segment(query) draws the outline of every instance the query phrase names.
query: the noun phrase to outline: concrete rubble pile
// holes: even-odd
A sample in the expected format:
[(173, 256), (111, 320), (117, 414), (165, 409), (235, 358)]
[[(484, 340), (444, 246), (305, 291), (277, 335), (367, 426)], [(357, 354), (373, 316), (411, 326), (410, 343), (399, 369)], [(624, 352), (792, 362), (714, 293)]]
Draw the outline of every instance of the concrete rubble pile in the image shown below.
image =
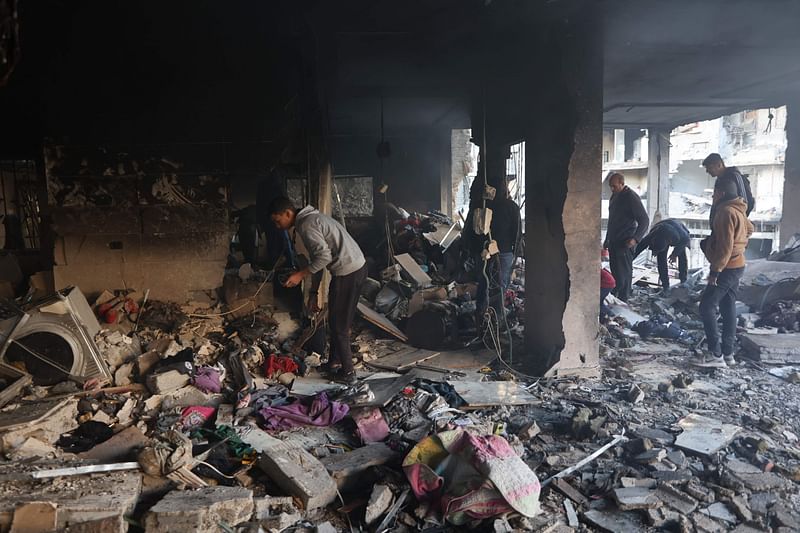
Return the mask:
[[(763, 309), (741, 303), (742, 365), (718, 371), (688, 364), (702, 337), (696, 310), (701, 272), (663, 297), (638, 287), (630, 305), (612, 304), (615, 316), (601, 327), (601, 378), (530, 378), (501, 363), (483, 346), (464, 347), (474, 309), (474, 284), (454, 282), (424, 261), (399, 257), (394, 273), (365, 289), (363, 317), (355, 336), (358, 382), (350, 387), (325, 380), (316, 369), (324, 362), (323, 319), (301, 321), (263, 290), (271, 275), (253, 268), (234, 269), (221, 292), (185, 305), (153, 300), (131, 291), (101, 293), (90, 306), (76, 288), (43, 307), (32, 301), (5, 312), (0, 390), (0, 531), (465, 531), (638, 531), (662, 529), (686, 531), (800, 531), (800, 466), (799, 367), (771, 364), (776, 356), (749, 359), (748, 337), (781, 338), (797, 328), (785, 315), (797, 312), (794, 300), (762, 295)], [(30, 323), (56, 316), (94, 334), (83, 347), (86, 353), (99, 353), (100, 363), (68, 364), (49, 344), (16, 335), (14, 310)], [(413, 336), (408, 326), (415, 314), (434, 305), (454, 307), (456, 331), (443, 346), (415, 346), (398, 340), (396, 332)], [(389, 288), (416, 311), (391, 322), (377, 310)], [(524, 295), (515, 284), (505, 300), (511, 309), (523, 305)]]

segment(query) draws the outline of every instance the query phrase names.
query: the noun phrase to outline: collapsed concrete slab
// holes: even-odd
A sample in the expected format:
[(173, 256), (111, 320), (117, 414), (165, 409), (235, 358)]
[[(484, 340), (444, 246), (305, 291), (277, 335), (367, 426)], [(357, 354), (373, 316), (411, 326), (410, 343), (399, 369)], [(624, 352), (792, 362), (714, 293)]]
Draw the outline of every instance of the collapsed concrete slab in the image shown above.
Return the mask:
[(800, 362), (800, 333), (788, 333), (786, 334), (763, 335), (751, 334), (741, 334), (740, 339), (744, 353), (755, 360), (767, 363), (796, 363)]
[(190, 533), (198, 531), (218, 531), (222, 522), (232, 527), (251, 518), (253, 511), (253, 502), (252, 491), (241, 487), (229, 487), (219, 486), (202, 488), (194, 491), (172, 491), (149, 510), (144, 519), (146, 530), (153, 533)]

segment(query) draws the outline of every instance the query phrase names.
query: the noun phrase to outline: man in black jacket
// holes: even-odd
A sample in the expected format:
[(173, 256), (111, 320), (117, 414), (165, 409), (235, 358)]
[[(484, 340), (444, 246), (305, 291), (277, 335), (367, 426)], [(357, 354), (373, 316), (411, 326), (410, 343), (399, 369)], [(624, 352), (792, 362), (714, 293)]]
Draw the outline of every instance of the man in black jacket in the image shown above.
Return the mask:
[(608, 180), (612, 194), (609, 204), (609, 213), (608, 224), (604, 247), (609, 250), (610, 267), (617, 284), (614, 295), (622, 301), (627, 301), (630, 295), (632, 282), (632, 266), (635, 247), (647, 231), (649, 224), (649, 217), (638, 194), (624, 184), (624, 175), (618, 173), (611, 173)]
[(637, 245), (634, 257), (636, 257), (648, 247), (657, 258), (659, 276), (662, 287), (665, 292), (669, 290), (668, 259), (668, 250), (671, 245), (673, 250), (669, 257), (670, 262), (677, 259), (678, 263), (680, 282), (686, 282), (688, 272), (688, 266), (687, 249), (690, 245), (691, 240), (689, 231), (683, 223), (674, 219), (666, 219), (655, 224), (641, 242)]
[[(709, 175), (716, 178), (715, 183), (715, 190), (718, 182), (725, 181), (730, 181), (735, 182), (738, 196), (744, 199), (747, 205), (746, 214), (748, 217), (754, 208), (755, 200), (751, 191), (750, 181), (741, 173), (736, 166), (726, 167), (719, 153), (711, 153), (703, 160), (702, 164)], [(710, 221), (713, 221), (714, 213), (714, 207), (712, 206), (710, 217)]]

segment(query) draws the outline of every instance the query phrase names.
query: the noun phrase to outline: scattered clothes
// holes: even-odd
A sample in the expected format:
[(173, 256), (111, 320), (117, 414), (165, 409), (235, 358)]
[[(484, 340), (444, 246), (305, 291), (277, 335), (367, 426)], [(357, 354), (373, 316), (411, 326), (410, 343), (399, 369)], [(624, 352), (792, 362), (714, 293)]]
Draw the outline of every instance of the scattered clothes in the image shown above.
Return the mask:
[(191, 348), (185, 348), (174, 355), (174, 356), (159, 360), (153, 367), (152, 373), (163, 373), (171, 370), (175, 370), (183, 374), (193, 375), (195, 371), (194, 359), (195, 355)]
[(203, 426), (214, 416), (216, 409), (212, 407), (198, 406), (188, 406), (181, 413), (181, 425), (184, 431), (189, 431)]
[(267, 407), (274, 407), (284, 405), (289, 402), (289, 391), (284, 385), (274, 385), (263, 389), (256, 390), (250, 393), (250, 399), (249, 404), (253, 406), (257, 410)]
[(80, 453), (88, 450), (92, 448), (96, 445), (110, 439), (113, 435), (113, 431), (111, 427), (104, 423), (90, 420), (82, 424), (70, 433), (61, 436), (56, 444), (65, 451), (71, 453)]
[(473, 519), (482, 519), (514, 511), (528, 517), (534, 517), (539, 511), (540, 484), (536, 475), (519, 457), (504, 438), (495, 435), (478, 437), (460, 429), (426, 437), (409, 452), (403, 463), (405, 473), (418, 500), (430, 502), (433, 510), (440, 512), (445, 519), (454, 525), (462, 525)]
[(320, 426), (324, 427), (332, 425), (343, 419), (349, 413), (349, 406), (335, 401), (330, 401), (325, 392), (320, 392), (308, 403), (299, 400), (291, 404), (273, 407), (260, 408), (259, 413), (264, 419), (264, 426), (268, 429), (282, 430), (300, 426)]
[(298, 364), (291, 358), (286, 356), (278, 356), (274, 354), (270, 354), (267, 359), (265, 365), (265, 373), (266, 377), (270, 378), (283, 373), (296, 373), (299, 368)]
[(199, 389), (208, 393), (219, 393), (221, 390), (221, 373), (217, 368), (205, 366), (197, 368), (192, 383)]
[(456, 392), (452, 385), (446, 382), (437, 382), (424, 379), (419, 379), (417, 382), (417, 387), (422, 390), (442, 396), (446, 400), (448, 405), (453, 408), (458, 408), (466, 404), (462, 397)]
[(670, 339), (678, 339), (684, 337), (686, 333), (677, 323), (669, 321), (663, 321), (656, 317), (649, 320), (637, 322), (632, 328), (635, 331), (644, 339), (651, 337), (656, 337)]

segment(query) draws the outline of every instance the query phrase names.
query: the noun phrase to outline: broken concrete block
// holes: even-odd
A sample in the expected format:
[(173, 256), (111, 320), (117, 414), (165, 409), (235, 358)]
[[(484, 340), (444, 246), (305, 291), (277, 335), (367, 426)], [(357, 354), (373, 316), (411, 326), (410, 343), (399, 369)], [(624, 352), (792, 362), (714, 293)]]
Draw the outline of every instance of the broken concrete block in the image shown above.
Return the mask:
[(115, 372), (114, 377), (114, 381), (117, 386), (129, 385), (133, 382), (132, 380), (132, 376), (134, 365), (131, 361), (120, 366)]
[(114, 419), (102, 410), (98, 410), (92, 417), (93, 421), (105, 424), (110, 426), (114, 424)]
[(632, 531), (643, 531), (646, 529), (644, 524), (635, 512), (603, 511), (592, 509), (583, 514), (584, 518), (591, 524), (605, 531), (617, 533)]
[(657, 484), (656, 479), (647, 478), (643, 478), (621, 477), (620, 480), (621, 483), (624, 488), (639, 487), (650, 489), (655, 488)]
[(375, 484), (373, 488), (371, 495), (366, 508), (365, 521), (368, 525), (371, 525), (384, 515), (391, 505), (394, 497), (392, 491), (388, 486), (380, 484)]
[(747, 502), (746, 496), (742, 495), (735, 495), (730, 500), (731, 507), (735, 513), (741, 520), (745, 522), (749, 522), (753, 519), (753, 515)]
[(534, 438), (540, 434), (541, 430), (536, 421), (532, 421), (521, 428), (518, 433), (518, 437), (523, 440), (530, 440)]
[(672, 508), (685, 515), (692, 513), (698, 507), (698, 501), (687, 494), (675, 488), (668, 484), (660, 484), (656, 490), (656, 496), (667, 506)]
[(631, 428), (632, 435), (642, 438), (647, 438), (656, 443), (662, 446), (668, 446), (673, 444), (676, 438), (671, 434), (665, 431), (644, 426), (635, 426)]
[(88, 520), (75, 523), (69, 523), (66, 529), (69, 533), (127, 533), (128, 529), (128, 524), (121, 513), (110, 513), (106, 515), (89, 518)]
[(132, 422), (132, 415), (133, 411), (137, 404), (137, 400), (133, 398), (129, 398), (116, 413), (117, 421), (117, 426), (124, 427), (128, 425)]
[(197, 388), (192, 385), (187, 385), (162, 395), (162, 409), (182, 408), (197, 405), (212, 407), (216, 407), (224, 401), (224, 395), (217, 393), (206, 393)]
[(298, 512), (294, 512), (292, 513), (279, 513), (278, 515), (269, 517), (260, 521), (260, 526), (269, 533), (280, 533), (290, 528), (298, 522), (302, 520), (302, 515)]
[(629, 488), (616, 488), (613, 492), (613, 496), (620, 510), (624, 511), (641, 509), (656, 508), (661, 502), (655, 495), (653, 490), (641, 487), (631, 487)]
[(658, 448), (656, 449), (652, 449), (639, 454), (634, 457), (635, 461), (641, 464), (652, 465), (664, 460), (667, 454), (666, 450), (662, 448)]
[(759, 361), (770, 363), (796, 363), (800, 362), (800, 333), (790, 333), (770, 335), (751, 334), (745, 333), (739, 337), (744, 351), (751, 357)]
[(181, 388), (189, 384), (190, 379), (189, 375), (181, 373), (176, 370), (169, 370), (169, 371), (151, 375), (147, 377), (146, 384), (151, 393), (162, 395)]
[(294, 505), (292, 497), (277, 497), (268, 496), (253, 499), (254, 506), (253, 519), (257, 520), (261, 520), (276, 516), (282, 513), (293, 513), (297, 511)]
[(385, 464), (398, 458), (399, 454), (382, 443), (374, 443), (343, 454), (333, 454), (322, 459), (322, 463), (335, 481), (341, 491), (363, 483), (364, 475), (371, 467)]
[(11, 526), (10, 533), (34, 533), (54, 531), (57, 529), (57, 506), (50, 502), (31, 502), (22, 504), (15, 509)]
[(714, 519), (734, 524), (737, 522), (736, 516), (729, 510), (725, 504), (721, 502), (718, 502), (698, 511)]
[(239, 487), (216, 486), (218, 487), (206, 487), (191, 491), (171, 491), (147, 512), (144, 519), (146, 530), (153, 533), (191, 533), (197, 531), (218, 531), (220, 521), (232, 526), (249, 520), (253, 511), (252, 491)]
[(698, 533), (722, 533), (726, 532), (728, 528), (704, 514), (698, 512), (692, 514), (690, 518)]
[(328, 505), (336, 498), (337, 492), (336, 484), (320, 461), (304, 449), (290, 445), (257, 428), (249, 428), (240, 432), (240, 437), (260, 454), (258, 465), (271, 479), (287, 493), (300, 499), (305, 509), (309, 510)]

